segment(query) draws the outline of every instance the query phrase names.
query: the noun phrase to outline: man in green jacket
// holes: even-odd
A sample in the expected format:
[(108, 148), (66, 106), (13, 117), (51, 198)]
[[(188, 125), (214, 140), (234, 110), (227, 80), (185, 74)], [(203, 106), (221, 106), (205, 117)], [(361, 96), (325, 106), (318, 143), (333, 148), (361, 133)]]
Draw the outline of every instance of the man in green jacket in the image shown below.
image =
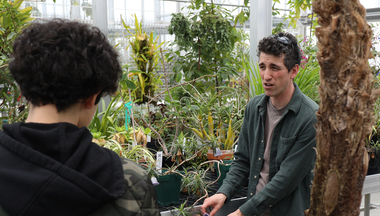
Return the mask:
[(293, 81), (298, 72), (301, 59), (300, 49), (294, 36), (287, 33), (280, 33), (263, 39), (259, 42), (258, 50), (260, 74), (265, 93), (250, 100), (246, 107), (243, 125), (239, 137), (237, 150), (234, 155), (235, 159), (223, 184), (216, 194), (205, 200), (201, 208), (204, 214), (209, 206), (214, 208), (209, 215), (213, 216), (221, 208), (223, 204), (229, 201), (245, 180), (249, 177), (247, 200), (239, 209), (229, 215), (231, 216), (242, 215), (247, 216), (251, 215), (262, 216), (301, 216), (310, 204), (310, 190), (313, 176), (312, 172), (315, 161), (315, 129), (317, 104), (301, 92), (297, 85)]

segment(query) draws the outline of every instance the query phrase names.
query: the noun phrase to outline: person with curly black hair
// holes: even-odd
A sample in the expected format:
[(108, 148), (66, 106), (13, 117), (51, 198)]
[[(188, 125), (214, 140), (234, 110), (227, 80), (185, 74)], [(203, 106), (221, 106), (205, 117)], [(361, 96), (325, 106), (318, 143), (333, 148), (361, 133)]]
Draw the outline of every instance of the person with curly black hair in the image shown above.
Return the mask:
[(298, 87), (293, 81), (298, 72), (301, 59), (300, 49), (295, 37), (288, 33), (281, 33), (264, 38), (258, 44), (259, 69), (265, 94), (252, 98), (246, 106), (242, 128), (239, 137), (237, 150), (234, 154), (234, 160), (223, 184), (215, 195), (205, 200), (201, 208), (202, 212), (206, 213), (207, 208), (212, 205), (213, 209), (210, 214), (212, 216), (236, 193), (240, 186), (249, 177), (247, 201), (229, 216), (243, 215), (247, 216), (251, 215), (262, 216), (274, 215), (289, 216), (302, 215), (305, 210), (309, 208), (310, 202), (310, 190), (313, 177), (312, 171), (315, 163), (315, 130), (314, 125), (317, 121), (316, 114), (319, 106), (300, 91)]
[(35, 22), (26, 28), (15, 40), (13, 47), (13, 58), (9, 65), (10, 72), (19, 86), (23, 95), (30, 103), (30, 109), (25, 123), (4, 124), (0, 137), (0, 192), (0, 207), (10, 215), (111, 215), (159, 215), (158, 206), (155, 195), (155, 190), (145, 171), (138, 165), (124, 158), (120, 158), (117, 154), (92, 142), (92, 135), (87, 128), (93, 117), (99, 101), (102, 96), (116, 92), (122, 72), (117, 53), (103, 33), (97, 28), (83, 23), (59, 19), (54, 19), (49, 21)]

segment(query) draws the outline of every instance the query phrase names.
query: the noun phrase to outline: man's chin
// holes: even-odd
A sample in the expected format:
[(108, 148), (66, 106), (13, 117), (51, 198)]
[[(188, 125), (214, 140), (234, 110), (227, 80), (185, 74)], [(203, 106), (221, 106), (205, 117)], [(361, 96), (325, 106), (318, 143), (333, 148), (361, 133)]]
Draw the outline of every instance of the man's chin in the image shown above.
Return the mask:
[(269, 97), (273, 97), (272, 96), (271, 92), (265, 91), (264, 90), (265, 95)]

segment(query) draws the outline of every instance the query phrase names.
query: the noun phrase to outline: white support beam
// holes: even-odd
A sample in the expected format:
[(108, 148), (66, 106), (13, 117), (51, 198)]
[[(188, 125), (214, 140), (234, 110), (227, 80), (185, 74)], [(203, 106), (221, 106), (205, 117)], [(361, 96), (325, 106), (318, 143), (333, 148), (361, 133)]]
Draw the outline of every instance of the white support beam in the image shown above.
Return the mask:
[[(92, 2), (92, 12), (93, 26), (95, 26), (99, 28), (108, 39), (108, 13), (107, 0), (95, 0), (93, 1)], [(111, 101), (110, 96), (105, 96), (107, 97), (103, 97), (106, 107), (99, 106), (99, 112), (105, 111)], [(103, 119), (102, 118), (102, 114), (100, 117), (99, 115), (99, 120)]]
[(107, 14), (108, 10), (107, 5), (107, 0), (95, 0), (97, 1), (92, 1), (92, 11), (93, 25), (97, 27), (108, 37), (108, 18)]
[(155, 20), (159, 22), (163, 19), (160, 18), (162, 17), (161, 14), (162, 16), (161, 11), (161, 2), (158, 0), (154, 0), (155, 9), (154, 14), (155, 12)]
[(259, 41), (263, 38), (267, 36), (271, 35), (272, 27), (272, 0), (251, 0), (250, 5), (250, 55), (253, 61), (254, 62), (258, 62), (258, 58), (256, 52)]

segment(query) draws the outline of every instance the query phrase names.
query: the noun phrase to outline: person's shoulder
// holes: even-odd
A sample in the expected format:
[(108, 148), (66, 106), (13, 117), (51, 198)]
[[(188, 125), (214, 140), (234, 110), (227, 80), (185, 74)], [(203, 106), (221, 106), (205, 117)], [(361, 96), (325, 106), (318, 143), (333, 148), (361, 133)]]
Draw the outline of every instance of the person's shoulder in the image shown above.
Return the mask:
[(314, 101), (304, 94), (302, 94), (302, 102), (301, 100), (302, 105), (303, 105), (307, 108), (314, 112), (315, 112), (319, 109), (319, 105)]
[(263, 103), (263, 99), (264, 101), (266, 97), (266, 94), (264, 93), (256, 96), (255, 96), (249, 100), (248, 105), (247, 103), (247, 107), (254, 107), (259, 105)]
[(124, 175), (124, 179), (126, 180), (128, 186), (132, 186), (138, 182), (142, 180), (146, 180), (147, 178), (147, 173), (141, 166), (134, 162), (128, 159), (124, 158), (121, 157), (122, 167)]
[(130, 160), (125, 158), (120, 158), (122, 163), (122, 168), (124, 173), (125, 185), (125, 191), (123, 195), (116, 200), (108, 204), (90, 215), (93, 216), (107, 215), (111, 216), (142, 215), (149, 215), (158, 216), (159, 212), (155, 194), (155, 190), (151, 182), (149, 177), (146, 172), (141, 166)]

